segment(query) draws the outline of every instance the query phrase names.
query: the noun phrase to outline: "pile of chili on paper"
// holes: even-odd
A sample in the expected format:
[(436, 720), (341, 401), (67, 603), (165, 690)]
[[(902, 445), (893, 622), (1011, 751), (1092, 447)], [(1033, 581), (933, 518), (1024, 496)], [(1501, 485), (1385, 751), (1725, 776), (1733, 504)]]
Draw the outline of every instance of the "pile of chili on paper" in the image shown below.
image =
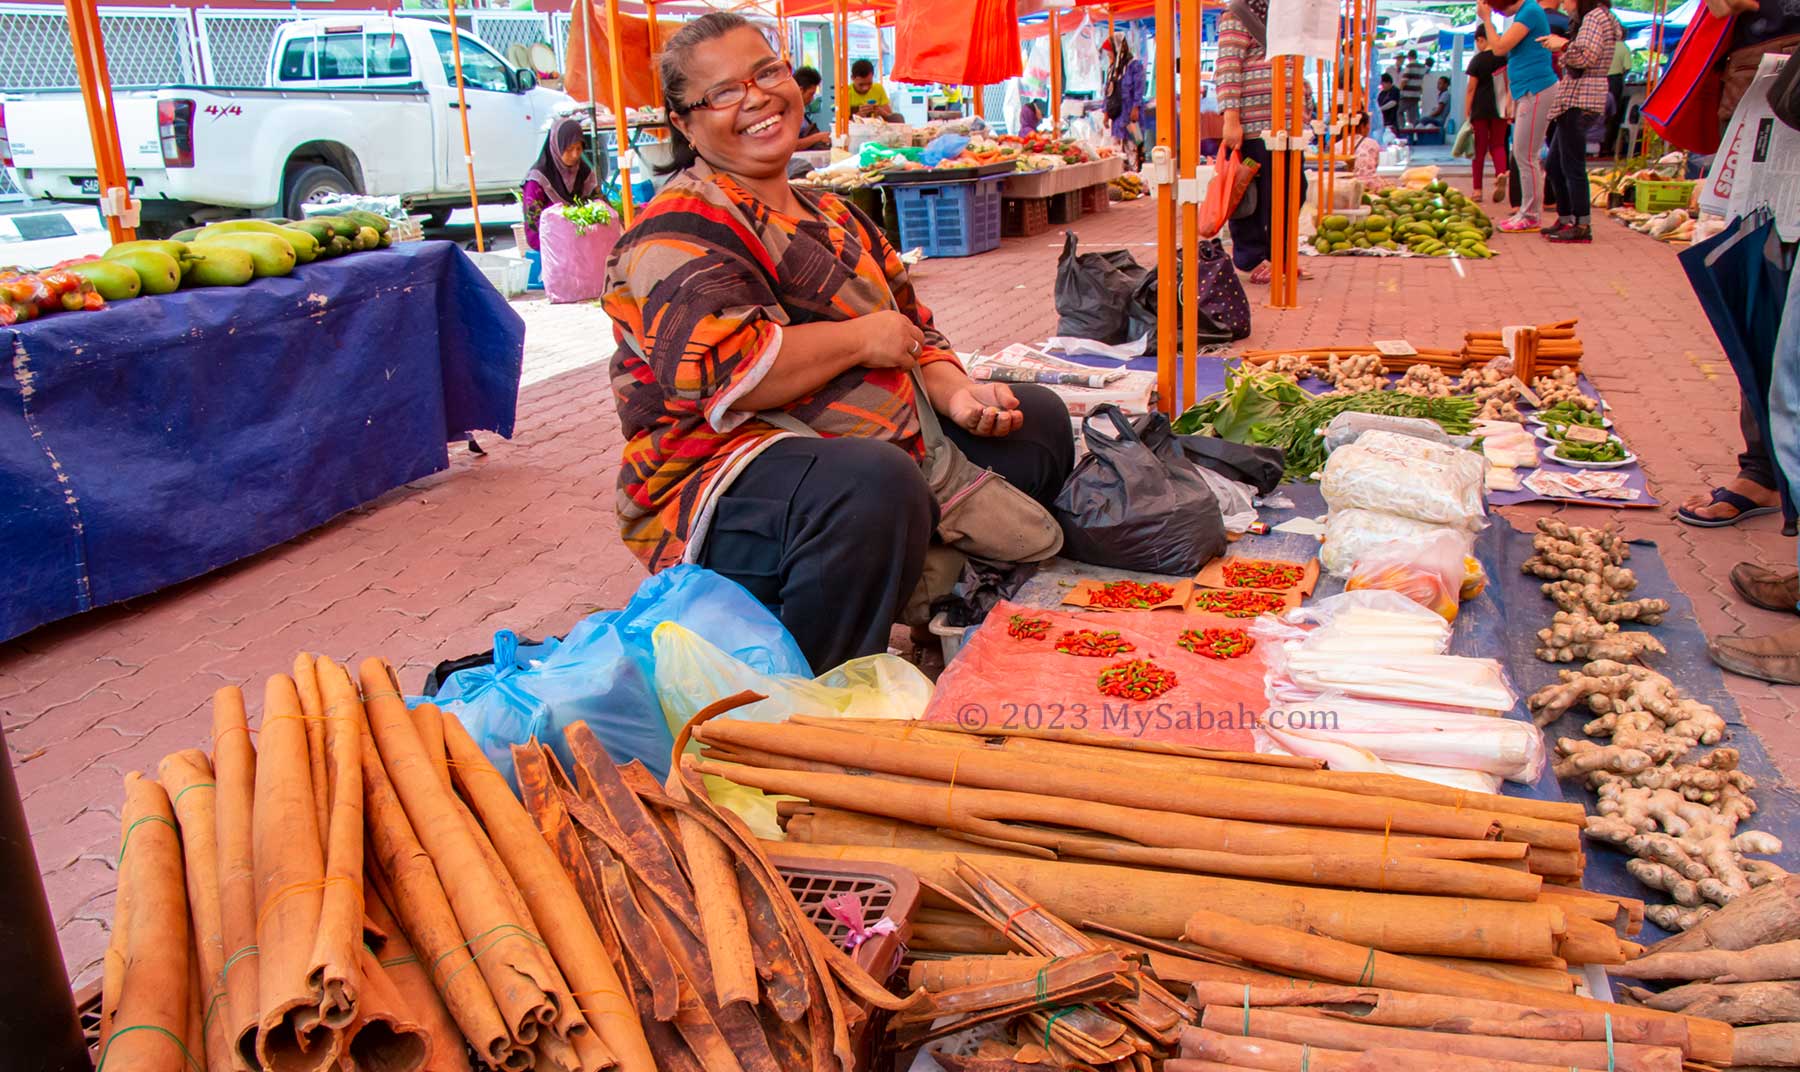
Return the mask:
[(1250, 589), (1230, 590), (1204, 589), (1196, 594), (1192, 607), (1193, 611), (1215, 613), (1228, 617), (1253, 617), (1286, 609), (1286, 599), (1278, 594)]
[(1221, 566), (1226, 583), (1233, 588), (1248, 588), (1284, 591), (1299, 585), (1305, 575), (1305, 568), (1297, 563), (1236, 558), (1226, 558)]
[(1135, 659), (1110, 666), (1102, 671), (1098, 681), (1099, 691), (1104, 695), (1133, 700), (1147, 700), (1156, 698), (1174, 688), (1177, 683), (1176, 675), (1147, 659)]
[(1022, 614), (1015, 614), (1010, 617), (1007, 631), (1009, 636), (1015, 639), (1026, 640), (1042, 639), (1047, 636), (1051, 622), (1048, 618), (1028, 617)]
[(1091, 591), (1089, 597), (1089, 606), (1107, 609), (1149, 609), (1165, 602), (1173, 595), (1173, 586), (1155, 582), (1147, 584), (1128, 580), (1120, 580), (1107, 583)]
[(1234, 659), (1248, 654), (1255, 648), (1255, 641), (1245, 631), (1238, 629), (1208, 628), (1204, 630), (1185, 630), (1176, 641), (1180, 647), (1208, 658), (1217, 659)]
[(1084, 629), (1064, 631), (1056, 644), (1056, 651), (1070, 655), (1092, 657), (1110, 657), (1135, 650), (1135, 644), (1122, 639), (1116, 630), (1102, 631)]

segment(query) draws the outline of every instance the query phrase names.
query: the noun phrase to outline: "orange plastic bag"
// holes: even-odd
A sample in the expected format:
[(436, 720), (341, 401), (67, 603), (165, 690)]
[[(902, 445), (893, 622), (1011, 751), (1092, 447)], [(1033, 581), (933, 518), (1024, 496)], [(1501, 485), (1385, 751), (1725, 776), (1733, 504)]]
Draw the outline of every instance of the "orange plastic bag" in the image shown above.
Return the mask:
[[(1449, 531), (1437, 531), (1420, 540), (1393, 541), (1378, 546), (1357, 561), (1345, 585), (1346, 590), (1386, 590), (1398, 593), (1454, 622), (1460, 609), (1461, 594), (1466, 583), (1473, 585), (1468, 565), (1471, 560), (1464, 554), (1467, 539)], [(1483, 573), (1481, 586), (1473, 588), (1476, 594), (1486, 585)]]
[[(565, 51), (564, 90), (576, 101), (586, 103), (589, 99), (588, 77), (592, 67), (594, 102), (612, 108), (611, 73), (607, 17), (602, 5), (593, 0), (576, 0), (571, 12), (569, 35)], [(620, 31), (622, 91), (626, 108), (660, 106), (663, 102), (657, 97), (649, 25), (646, 19), (620, 14)], [(667, 41), (686, 24), (681, 20), (658, 19), (658, 43)]]
[(1214, 173), (1198, 212), (1199, 235), (1204, 238), (1216, 237), (1231, 218), (1249, 185), (1249, 178), (1254, 176), (1255, 162), (1244, 162), (1235, 150), (1221, 148), (1215, 158)]

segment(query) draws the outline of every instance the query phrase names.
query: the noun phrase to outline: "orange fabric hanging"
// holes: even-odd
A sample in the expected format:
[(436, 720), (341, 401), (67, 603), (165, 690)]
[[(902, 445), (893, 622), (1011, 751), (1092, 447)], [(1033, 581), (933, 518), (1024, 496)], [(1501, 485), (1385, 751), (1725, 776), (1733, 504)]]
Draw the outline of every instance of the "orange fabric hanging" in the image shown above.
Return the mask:
[[(576, 10), (571, 19), (564, 68), (564, 89), (575, 101), (586, 103), (589, 99), (587, 49), (592, 48), (591, 65), (596, 103), (611, 108), (611, 77), (606, 15), (593, 0), (576, 0), (576, 8), (585, 5), (585, 11)], [(655, 80), (648, 20), (621, 14), (621, 53), (626, 59), (621, 74), (626, 107), (649, 107), (661, 104)], [(666, 41), (684, 25), (680, 20), (658, 19), (659, 40)], [(584, 26), (589, 28), (587, 35), (582, 32)]]
[(897, 16), (896, 53), (892, 77), (895, 81), (919, 84), (984, 85), (1000, 82), (1023, 73), (1016, 0), (900, 0)]

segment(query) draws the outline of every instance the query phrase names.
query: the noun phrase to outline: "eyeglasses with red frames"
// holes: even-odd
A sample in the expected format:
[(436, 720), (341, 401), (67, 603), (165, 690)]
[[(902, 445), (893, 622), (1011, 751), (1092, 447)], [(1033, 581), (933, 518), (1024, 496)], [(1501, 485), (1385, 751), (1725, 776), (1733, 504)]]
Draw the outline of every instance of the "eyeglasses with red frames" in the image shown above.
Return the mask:
[(768, 93), (793, 80), (794, 74), (792, 65), (787, 61), (776, 59), (758, 69), (750, 78), (725, 82), (711, 88), (696, 101), (680, 107), (679, 111), (683, 114), (699, 109), (724, 110), (736, 107), (744, 101), (752, 84)]

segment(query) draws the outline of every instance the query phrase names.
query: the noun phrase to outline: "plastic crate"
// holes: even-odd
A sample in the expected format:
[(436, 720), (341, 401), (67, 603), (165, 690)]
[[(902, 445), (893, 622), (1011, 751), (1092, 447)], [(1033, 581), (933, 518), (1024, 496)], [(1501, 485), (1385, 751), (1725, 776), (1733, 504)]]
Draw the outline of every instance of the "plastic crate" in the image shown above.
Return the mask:
[(1102, 183), (1086, 187), (1079, 191), (1081, 199), (1081, 208), (1084, 215), (1092, 215), (1106, 210), (1109, 206), (1108, 184)]
[(1637, 211), (1647, 213), (1658, 213), (1686, 207), (1690, 202), (1696, 182), (1687, 180), (1638, 180), (1635, 185), (1635, 207)]
[(530, 264), (524, 257), (507, 254), (471, 252), (466, 254), (492, 285), (505, 297), (512, 298), (524, 293), (530, 273)]
[[(906, 869), (868, 862), (840, 863), (812, 858), (783, 858), (777, 850), (770, 858), (786, 881), (801, 911), (836, 945), (842, 948), (849, 930), (824, 907), (827, 900), (847, 893), (861, 900), (865, 927), (886, 918), (896, 924), (894, 934), (877, 935), (860, 945), (852, 955), (875, 980), (885, 983), (899, 967), (912, 932), (912, 921), (920, 904), (920, 886), (916, 877)], [(852, 1036), (852, 1043), (861, 1056), (857, 1067), (874, 1068), (874, 1052), (888, 1014), (865, 1004), (863, 1020)], [(808, 846), (796, 846), (796, 851), (804, 851)]]
[(1073, 189), (1049, 198), (1049, 218), (1052, 225), (1064, 225), (1072, 223), (1082, 217), (1082, 193), (1080, 189)]
[(1040, 197), (1024, 198), (1005, 197), (1002, 201), (1002, 222), (1001, 233), (1003, 237), (1029, 237), (1045, 232), (1050, 228), (1048, 199)]
[(1001, 178), (995, 178), (939, 185), (901, 186), (890, 190), (897, 216), (902, 250), (919, 248), (929, 257), (962, 257), (981, 253), (997, 248), (1001, 235)]

